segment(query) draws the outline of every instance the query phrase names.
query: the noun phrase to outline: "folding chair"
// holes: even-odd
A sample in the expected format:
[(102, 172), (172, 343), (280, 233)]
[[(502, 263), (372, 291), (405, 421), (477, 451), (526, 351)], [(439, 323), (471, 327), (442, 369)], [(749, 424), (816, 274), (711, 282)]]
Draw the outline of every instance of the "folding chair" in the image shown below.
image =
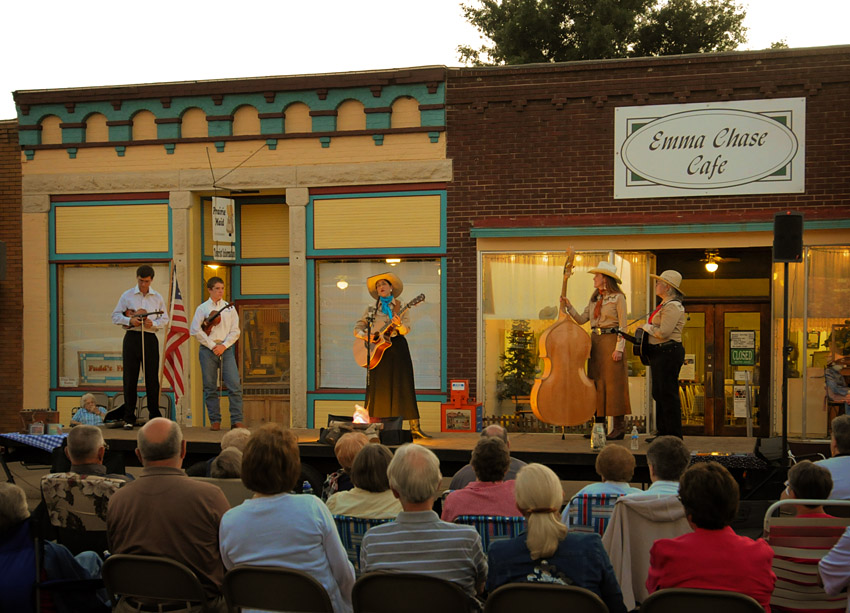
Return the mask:
[(452, 582), (431, 576), (409, 573), (370, 572), (363, 575), (356, 581), (352, 591), (353, 613), (397, 613), (401, 611), (408, 613), (466, 613), (479, 607), (463, 590), (460, 586)]
[(304, 613), (334, 613), (330, 598), (323, 586), (315, 579), (306, 573), (297, 570), (278, 567), (240, 565), (233, 568), (225, 575), (223, 592), (228, 605), (238, 611), (245, 609), (258, 609), (266, 611)]
[(584, 494), (575, 497), (570, 501), (567, 520), (569, 529), (574, 532), (595, 533), (603, 536), (613, 513), (617, 499), (622, 495), (618, 494)]
[(720, 611), (724, 613), (764, 613), (762, 606), (750, 596), (730, 591), (683, 588), (671, 588), (656, 591), (641, 604), (640, 613), (681, 613), (685, 610), (689, 613), (716, 613)]
[(107, 590), (115, 604), (120, 600), (135, 608), (155, 606), (170, 607), (183, 604), (187, 608), (200, 605), (203, 611), (211, 611), (210, 604), (204, 589), (195, 573), (183, 564), (164, 557), (122, 554), (113, 554), (106, 559), (102, 571), (103, 580)]
[(785, 499), (772, 504), (766, 511), (764, 521), (764, 538), (774, 550), (773, 569), (777, 579), (770, 602), (772, 610), (790, 612), (796, 611), (827, 610), (844, 611), (847, 605), (847, 593), (832, 597), (826, 594), (820, 583), (818, 573), (818, 562), (834, 545), (843, 534), (850, 521), (849, 517), (821, 518), (802, 518), (779, 514), (783, 506), (806, 505), (850, 508), (850, 500), (829, 500)]
[(536, 583), (510, 583), (502, 586), (493, 591), (488, 597), (485, 604), (484, 613), (513, 613), (519, 611), (568, 611), (572, 613), (608, 613), (608, 608), (598, 595), (587, 589), (575, 586), (559, 585)]
[(473, 515), (462, 515), (455, 518), (454, 523), (472, 526), (477, 530), (481, 538), (482, 548), (485, 555), (488, 553), (491, 542), (513, 538), (523, 532), (526, 527), (525, 517), (513, 517)]
[(333, 516), (342, 544), (346, 551), (349, 560), (353, 565), (357, 576), (360, 572), (359, 564), (360, 562), (360, 553), (363, 537), (368, 530), (374, 526), (394, 521), (393, 519), (369, 519), (346, 516), (335, 515)]

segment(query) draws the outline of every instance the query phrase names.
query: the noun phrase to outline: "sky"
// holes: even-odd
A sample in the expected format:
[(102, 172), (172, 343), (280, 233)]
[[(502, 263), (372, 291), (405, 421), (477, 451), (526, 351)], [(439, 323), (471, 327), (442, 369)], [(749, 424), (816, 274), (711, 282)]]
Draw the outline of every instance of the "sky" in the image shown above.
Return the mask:
[[(34, 0), (30, 2), (6, 2), (0, 10), (0, 22), (4, 25), (0, 43), (0, 120), (17, 117), (11, 91), (264, 76), (327, 73), (434, 65), (459, 66), (457, 45), (481, 46), (478, 32), (463, 17), (460, 0), (241, 0), (237, 2), (176, 0), (150, 0), (140, 3), (98, 0), (80, 0), (70, 3), (53, 0)], [(783, 38), (790, 47), (850, 44), (850, 2), (846, 0), (736, 0), (747, 9), (748, 41), (742, 49), (762, 49)]]

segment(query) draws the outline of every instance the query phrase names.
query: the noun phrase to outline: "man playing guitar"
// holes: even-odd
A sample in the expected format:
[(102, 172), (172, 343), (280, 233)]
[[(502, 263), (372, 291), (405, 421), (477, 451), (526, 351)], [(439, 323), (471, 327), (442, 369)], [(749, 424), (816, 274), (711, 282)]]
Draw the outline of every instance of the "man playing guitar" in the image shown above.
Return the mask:
[(169, 319), (163, 297), (150, 287), (155, 273), (150, 265), (142, 265), (136, 271), (137, 285), (124, 292), (121, 296), (112, 314), (113, 323), (121, 326), (126, 330), (122, 347), (123, 366), (124, 416), (125, 428), (132, 429), (136, 420), (137, 390), (140, 366), (144, 368), (145, 387), (150, 418), (161, 416), (159, 405), (160, 388), (158, 379), (159, 365), (159, 343), (155, 333), (167, 325)]

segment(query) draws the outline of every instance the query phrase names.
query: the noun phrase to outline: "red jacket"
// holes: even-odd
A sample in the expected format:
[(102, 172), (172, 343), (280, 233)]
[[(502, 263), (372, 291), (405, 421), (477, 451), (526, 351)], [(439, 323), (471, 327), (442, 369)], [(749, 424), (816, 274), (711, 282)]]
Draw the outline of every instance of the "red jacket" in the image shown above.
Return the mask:
[(677, 587), (734, 591), (751, 596), (770, 613), (769, 603), (776, 579), (772, 569), (773, 549), (762, 539), (755, 540), (737, 535), (729, 526), (719, 530), (710, 530), (695, 528), (694, 532), (671, 539), (658, 539), (650, 550), (650, 569), (646, 585), (650, 594), (660, 589)]

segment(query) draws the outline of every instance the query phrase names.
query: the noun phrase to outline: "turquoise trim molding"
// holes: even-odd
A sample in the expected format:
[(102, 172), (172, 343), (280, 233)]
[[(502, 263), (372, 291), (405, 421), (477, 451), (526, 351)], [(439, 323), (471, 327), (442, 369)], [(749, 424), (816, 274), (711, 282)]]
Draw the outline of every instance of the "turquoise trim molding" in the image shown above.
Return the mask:
[[(442, 257), (440, 261), (441, 321), (441, 356), (447, 356), (447, 312), (448, 308), (447, 291), (447, 276), (446, 271), (448, 258)], [(447, 374), (447, 360), (443, 359), (441, 362), (441, 378), (440, 389), (443, 393), (447, 393), (447, 387), (448, 383)]]
[[(258, 114), (270, 116), (260, 118), (261, 137), (265, 134), (280, 134), (285, 132), (285, 117), (275, 116), (284, 112), (287, 107), (296, 103), (303, 103), (312, 111), (334, 111), (346, 100), (356, 100), (362, 103), (365, 109), (386, 109), (400, 97), (412, 97), (421, 105), (445, 105), (445, 81), (440, 81), (434, 92), (430, 94), (426, 83), (383, 85), (379, 88), (365, 86), (330, 88), (321, 97), (315, 87), (299, 91), (274, 92), (268, 98), (265, 93), (226, 94), (215, 100), (211, 95), (175, 96), (166, 101), (159, 97), (135, 100), (123, 100), (116, 110), (109, 100), (79, 102), (68, 106), (63, 103), (37, 104), (30, 106), (28, 114), (24, 116), (18, 107), (18, 121), (20, 126), (38, 126), (47, 116), (57, 116), (62, 123), (74, 124), (83, 122), (93, 114), (103, 115), (108, 122), (129, 122), (108, 126), (108, 142), (124, 142), (132, 140), (132, 118), (141, 111), (149, 111), (158, 119), (179, 120), (187, 110), (198, 108), (211, 117), (228, 117), (244, 106), (254, 107)], [(445, 109), (420, 110), (420, 125), (424, 127), (444, 127), (446, 123)], [(208, 121), (207, 137), (229, 136), (232, 132), (232, 119)], [(161, 139), (181, 138), (181, 123), (172, 121), (157, 124), (157, 136)], [(367, 129), (387, 129), (391, 131), (389, 113), (367, 113)], [(335, 130), (336, 118), (332, 115), (313, 116), (312, 132)], [(40, 131), (23, 128), (19, 133), (20, 146), (40, 146)], [(63, 128), (63, 143), (83, 143), (85, 138), (84, 127)], [(222, 140), (215, 143), (220, 152), (225, 144)]]
[[(721, 223), (711, 224), (628, 225), (585, 226), (563, 227), (521, 227), (499, 228), (472, 228), (469, 235), (473, 238), (551, 237), (556, 236), (600, 236), (623, 235), (695, 234), (753, 232), (773, 232), (773, 221), (768, 222)], [(850, 228), (850, 218), (839, 220), (804, 220), (804, 230), (839, 229)]]
[(173, 233), (172, 212), (171, 208), (167, 207), (168, 217), (168, 250), (160, 252), (123, 252), (101, 253), (69, 253), (57, 254), (55, 248), (56, 233), (55, 212), (57, 208), (73, 206), (74, 207), (159, 204), (168, 205), (168, 199), (140, 199), (137, 200), (82, 201), (52, 203), (48, 218), (49, 260), (58, 262), (77, 261), (104, 261), (137, 259), (142, 260), (160, 260), (172, 258)]
[[(307, 257), (361, 256), (404, 255), (438, 256), (446, 254), (447, 235), (446, 234), (447, 198), (445, 190), (418, 190), (410, 191), (376, 192), (311, 195), (307, 205), (307, 248), (306, 253)], [(414, 247), (368, 248), (360, 249), (330, 249), (318, 250), (314, 248), (314, 202), (321, 200), (341, 199), (373, 198), (403, 196), (419, 196), (422, 195), (440, 195), (440, 246)]]

